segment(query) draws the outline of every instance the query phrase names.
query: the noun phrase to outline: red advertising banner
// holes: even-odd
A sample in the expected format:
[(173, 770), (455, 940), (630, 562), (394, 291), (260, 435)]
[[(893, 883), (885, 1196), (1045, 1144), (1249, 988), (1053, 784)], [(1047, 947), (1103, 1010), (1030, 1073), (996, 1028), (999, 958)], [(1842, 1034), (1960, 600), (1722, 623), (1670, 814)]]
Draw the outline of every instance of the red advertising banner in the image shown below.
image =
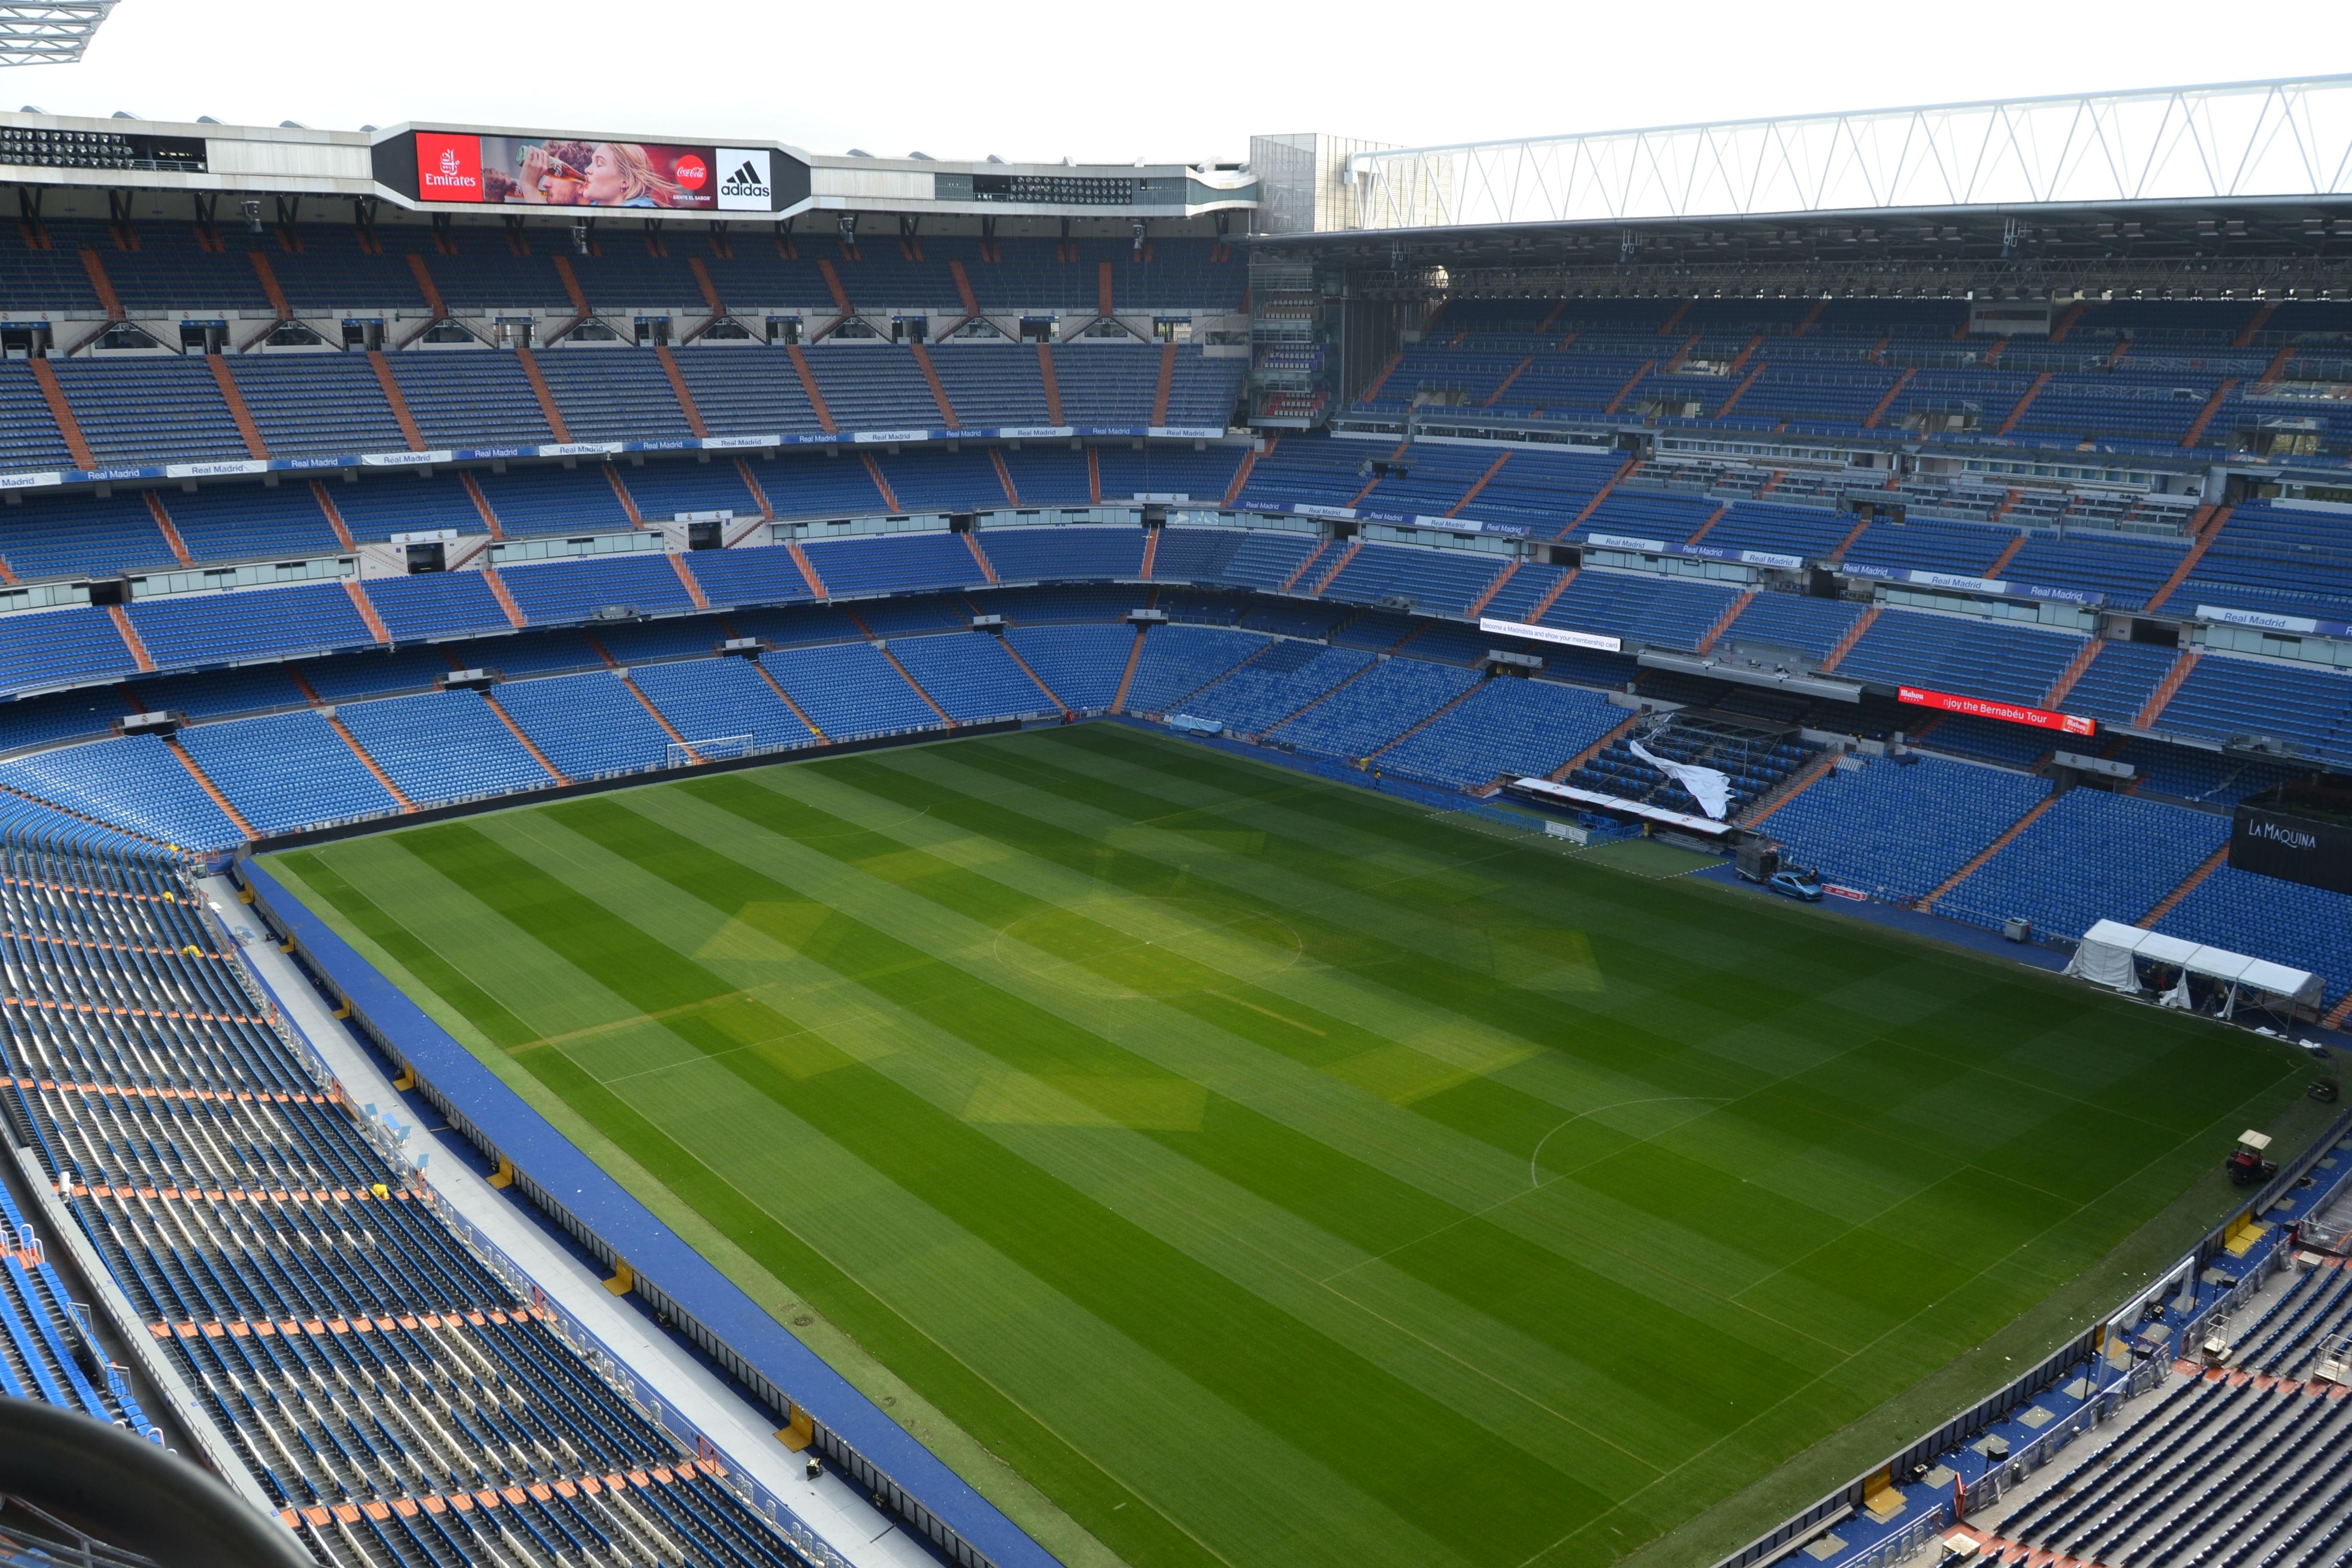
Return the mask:
[(481, 159), (481, 138), (476, 135), (419, 131), (415, 136), (419, 198), (425, 201), (478, 203), (484, 200)]
[(1970, 715), (2086, 737), (2096, 734), (2095, 720), (2036, 708), (1902, 686), (1897, 691), (1900, 702), (1958, 714)]

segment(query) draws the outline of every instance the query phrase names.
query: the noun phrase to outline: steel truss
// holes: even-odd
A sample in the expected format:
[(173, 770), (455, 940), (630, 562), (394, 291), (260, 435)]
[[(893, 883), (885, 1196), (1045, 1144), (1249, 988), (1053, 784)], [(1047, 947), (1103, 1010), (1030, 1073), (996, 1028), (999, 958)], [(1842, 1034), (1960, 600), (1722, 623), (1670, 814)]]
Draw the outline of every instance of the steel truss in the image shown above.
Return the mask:
[(69, 63), (79, 61), (92, 37), (119, 0), (58, 0), (49, 4), (0, 4), (0, 66)]
[(1349, 199), (1342, 227), (1373, 229), (1941, 209), (1954, 207), (2352, 195), (2352, 74), (2306, 79), (1986, 101), (1360, 153), (1349, 156), (1342, 176)]
[(1775, 296), (2059, 298), (2139, 294), (2178, 298), (2352, 294), (2352, 258), (2252, 257), (2213, 258), (2196, 262), (2105, 260), (2022, 266), (1994, 261), (1920, 263), (1810, 261), (1673, 264), (1601, 264), (1361, 271), (1351, 275), (1350, 292), (1366, 299), (1626, 297)]

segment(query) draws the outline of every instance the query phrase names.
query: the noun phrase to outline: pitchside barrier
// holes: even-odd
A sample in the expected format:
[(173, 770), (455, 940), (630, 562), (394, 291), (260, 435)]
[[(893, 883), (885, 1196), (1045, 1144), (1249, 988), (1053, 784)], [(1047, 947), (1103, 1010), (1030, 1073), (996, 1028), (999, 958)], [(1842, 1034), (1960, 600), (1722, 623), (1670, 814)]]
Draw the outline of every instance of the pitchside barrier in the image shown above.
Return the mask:
[[(2261, 1216), (2352, 1132), (2352, 1110), (2347, 1110), (2258, 1193), (2155, 1281), (1996, 1393), (1906, 1446), (1870, 1470), (1717, 1563), (1714, 1568), (1756, 1568), (1778, 1562), (1864, 1508), (1866, 1500), (1890, 1484), (1902, 1487), (1915, 1466), (1933, 1466), (2053, 1388), (2080, 1377), (2086, 1386), (2075, 1408), (2012, 1447), (2007, 1458), (1904, 1522), (1900, 1528), (1838, 1563), (1840, 1568), (1888, 1568), (1975, 1508), (1987, 1505), (2056, 1457), (2074, 1437), (2110, 1418), (2125, 1402), (2158, 1386), (2170, 1368), (2175, 1348), (2190, 1346), (2216, 1321), (2253, 1298), (2265, 1274), (2287, 1264), (2287, 1230), (2276, 1227), (2242, 1259), (2230, 1258), (2234, 1284), (2209, 1286), (2200, 1277), (2224, 1255), (2228, 1239), (2243, 1220)], [(2164, 1350), (2116, 1363), (2107, 1357), (2110, 1345), (2132, 1341), (2158, 1305), (2166, 1307)], [(2325, 1194), (2315, 1188), (2312, 1207)]]
[[(1189, 742), (1260, 763), (1296, 771), (1357, 788), (1370, 790), (1436, 810), (1493, 822), (1533, 834), (1544, 834), (1553, 818), (1483, 801), (1454, 791), (1305, 754), (1284, 748), (1252, 743), (1213, 733), (1174, 730)], [(1589, 829), (1589, 843), (1639, 836), (1638, 830), (1613, 824), (1609, 827)], [(1171, 727), (1121, 714), (1117, 721), (1156, 733), (1171, 733)]]
[[(839, 1474), (893, 1510), (959, 1568), (1058, 1568), (1057, 1561), (801, 1342), (590, 1159), (257, 863), (240, 867), (257, 915), (287, 941), (297, 963), (350, 1013), (350, 1022), (389, 1061), (413, 1077), (416, 1090), (446, 1116), (448, 1125), (513, 1177), (512, 1186), (638, 1294), (671, 1326), (783, 1419)], [(842, 1561), (785, 1503), (749, 1480), (743, 1468), (564, 1312), (546, 1290), (440, 1197), (406, 1146), (413, 1130), (381, 1113), (360, 1118), (360, 1126), (468, 1247), (555, 1326), (619, 1392), (698, 1457), (718, 1459), (736, 1493), (824, 1568), (842, 1568)], [(277, 1027), (334, 1095), (348, 1100), (328, 1065), (287, 1025), (265, 979)]]
[(244, 852), (261, 854), (472, 815), (486, 809), (533, 805), (584, 795), (786, 761), (811, 760), (939, 740), (1013, 732), (1025, 727), (1018, 721), (1005, 721), (887, 731), (845, 740), (755, 747), (739, 755), (615, 769), (574, 777), (568, 783), (436, 803), (409, 811), (351, 816), (275, 833), (252, 840)]

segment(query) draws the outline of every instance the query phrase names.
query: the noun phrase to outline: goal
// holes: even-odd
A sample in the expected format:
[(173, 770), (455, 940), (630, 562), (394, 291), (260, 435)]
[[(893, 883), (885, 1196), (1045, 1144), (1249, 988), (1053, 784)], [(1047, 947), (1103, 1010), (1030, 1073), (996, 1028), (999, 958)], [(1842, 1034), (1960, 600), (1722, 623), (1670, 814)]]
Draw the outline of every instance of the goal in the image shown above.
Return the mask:
[(755, 750), (755, 738), (746, 733), (693, 740), (686, 742), (671, 742), (667, 748), (666, 765), (674, 768), (691, 765), (698, 758), (707, 761), (748, 756)]

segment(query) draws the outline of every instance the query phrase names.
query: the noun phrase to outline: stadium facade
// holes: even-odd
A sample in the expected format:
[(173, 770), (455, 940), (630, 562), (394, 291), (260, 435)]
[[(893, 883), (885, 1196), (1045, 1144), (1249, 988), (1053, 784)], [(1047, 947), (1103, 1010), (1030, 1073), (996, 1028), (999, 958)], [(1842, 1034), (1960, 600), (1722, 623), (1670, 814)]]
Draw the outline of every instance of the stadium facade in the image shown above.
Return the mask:
[[(2053, 966), (2099, 921), (2147, 934), (2116, 985), (2329, 1042), (2352, 1013), (2352, 89), (2335, 79), (1436, 150), (1263, 136), (1246, 166), (979, 163), (449, 123), (353, 132), (0, 114), (0, 170), (16, 205), (0, 256), (0, 754), (13, 952), (8, 1026), (6, 1392), (73, 1406), (202, 1460), (324, 1563), (1049, 1563), (1053, 1555), (748, 1296), (250, 855), (669, 776), (1083, 718), (1168, 727), (1516, 831), (1768, 847), (1847, 900), (1969, 941), (2005, 932)], [(2333, 1124), (2226, 1226), (2030, 1373), (1735, 1555), (1884, 1564), (1930, 1544), (2121, 1563), (2155, 1540), (2311, 1563), (2352, 1521), (2332, 1468), (2343, 1373)], [(2191, 1489), (2174, 1451), (2242, 1426), (2266, 1468)], [(2064, 1453), (2105, 1425), (2129, 1488)], [(2043, 166), (2033, 123), (2074, 127)]]

